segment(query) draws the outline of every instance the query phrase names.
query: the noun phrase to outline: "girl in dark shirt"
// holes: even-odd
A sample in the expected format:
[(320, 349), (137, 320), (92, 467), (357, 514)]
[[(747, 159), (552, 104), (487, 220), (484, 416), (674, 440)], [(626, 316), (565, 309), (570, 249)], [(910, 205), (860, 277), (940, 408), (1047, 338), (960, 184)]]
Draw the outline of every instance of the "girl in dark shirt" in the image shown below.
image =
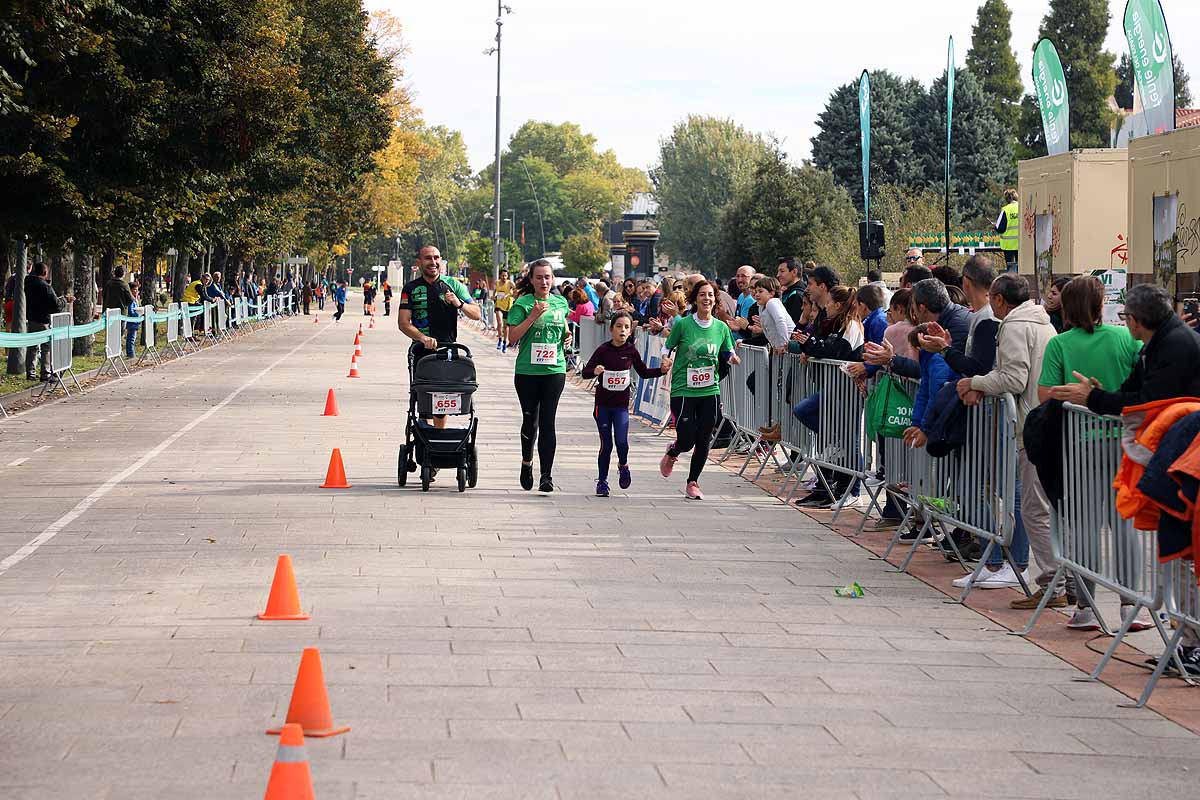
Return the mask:
[(601, 440), (598, 462), (597, 496), (609, 497), (608, 475), (614, 439), (618, 455), (619, 483), (620, 489), (628, 489), (631, 484), (631, 475), (628, 465), (628, 410), (632, 380), (631, 370), (644, 379), (658, 377), (670, 370), (672, 363), (670, 358), (663, 357), (660, 367), (650, 368), (645, 365), (631, 339), (633, 324), (631, 315), (625, 311), (615, 313), (610, 323), (611, 340), (600, 345), (584, 367), (582, 375), (585, 379), (597, 378), (594, 415)]

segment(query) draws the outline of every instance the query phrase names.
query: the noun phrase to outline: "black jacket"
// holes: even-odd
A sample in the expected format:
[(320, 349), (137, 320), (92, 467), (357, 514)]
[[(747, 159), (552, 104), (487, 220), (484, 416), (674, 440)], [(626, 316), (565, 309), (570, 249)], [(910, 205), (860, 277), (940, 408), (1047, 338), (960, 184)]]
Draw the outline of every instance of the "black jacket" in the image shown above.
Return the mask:
[(26, 300), (26, 321), (32, 323), (49, 324), (51, 315), (66, 310), (66, 302), (58, 297), (49, 283), (41, 277), (27, 274), (24, 285)]
[(103, 305), (104, 309), (116, 308), (120, 309), (122, 314), (128, 314), (129, 307), (135, 301), (128, 285), (122, 278), (112, 277), (105, 285), (103, 293)]
[(1177, 316), (1172, 316), (1156, 331), (1148, 343), (1143, 347), (1132, 372), (1118, 391), (1091, 390), (1086, 404), (1095, 414), (1120, 415), (1125, 407), (1166, 399), (1181, 397), (1200, 397), (1200, 336)]
[[(948, 363), (950, 363), (949, 351), (954, 351), (960, 354), (964, 352), (969, 331), (970, 313), (966, 307), (951, 303), (940, 313), (937, 321), (939, 325), (951, 335), (951, 344), (948, 352), (944, 354)], [(921, 376), (919, 361), (897, 356), (892, 360), (891, 371), (895, 374), (919, 380)]]

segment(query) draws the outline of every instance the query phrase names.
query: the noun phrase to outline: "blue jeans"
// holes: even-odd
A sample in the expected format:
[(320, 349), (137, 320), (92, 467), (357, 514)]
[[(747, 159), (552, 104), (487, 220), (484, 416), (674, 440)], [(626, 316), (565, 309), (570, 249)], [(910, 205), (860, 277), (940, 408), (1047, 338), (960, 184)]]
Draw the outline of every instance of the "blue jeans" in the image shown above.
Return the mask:
[(792, 412), (794, 417), (810, 430), (814, 432), (819, 432), (819, 418), (820, 396), (818, 393), (805, 398), (793, 407)]
[[(1015, 506), (1015, 523), (1013, 539), (1010, 549), (1011, 559), (1023, 570), (1029, 565), (1029, 541), (1024, 526), (1021, 513), (1021, 483), (1018, 479), (1016, 483)], [(1000, 568), (1004, 562), (1003, 556), (1000, 546), (995, 546), (988, 558), (987, 565), (991, 567)]]
[(125, 353), (127, 358), (134, 358), (134, 347), (137, 333), (140, 327), (140, 323), (127, 323), (125, 325)]

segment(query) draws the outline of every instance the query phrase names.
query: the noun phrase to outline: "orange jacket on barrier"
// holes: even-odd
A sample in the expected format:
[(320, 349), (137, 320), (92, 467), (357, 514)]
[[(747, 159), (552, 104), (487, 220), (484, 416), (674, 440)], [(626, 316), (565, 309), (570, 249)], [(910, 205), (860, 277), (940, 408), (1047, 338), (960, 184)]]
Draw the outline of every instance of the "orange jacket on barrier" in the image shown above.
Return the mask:
[[(1200, 398), (1171, 398), (1124, 408), (1123, 415), (1129, 423), (1130, 416), (1143, 415), (1132, 444), (1125, 444), (1121, 464), (1113, 484), (1117, 492), (1116, 509), (1124, 519), (1132, 519), (1134, 528), (1140, 530), (1157, 530), (1161, 510), (1136, 487), (1145, 471), (1145, 467), (1163, 437), (1173, 424), (1187, 415), (1200, 410)], [(1130, 456), (1130, 449), (1142, 449), (1145, 458), (1139, 461)]]

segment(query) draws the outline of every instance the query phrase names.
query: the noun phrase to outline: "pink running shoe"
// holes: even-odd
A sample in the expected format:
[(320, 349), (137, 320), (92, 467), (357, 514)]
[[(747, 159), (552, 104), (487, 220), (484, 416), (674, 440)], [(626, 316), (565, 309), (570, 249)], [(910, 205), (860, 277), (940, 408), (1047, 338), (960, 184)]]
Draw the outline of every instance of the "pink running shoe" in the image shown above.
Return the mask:
[(678, 457), (670, 455), (669, 449), (664, 455), (660, 461), (660, 474), (664, 477), (670, 477)]
[(686, 490), (686, 495), (688, 499), (699, 500), (704, 500), (703, 494), (697, 482), (695, 481), (691, 481), (687, 483)]

